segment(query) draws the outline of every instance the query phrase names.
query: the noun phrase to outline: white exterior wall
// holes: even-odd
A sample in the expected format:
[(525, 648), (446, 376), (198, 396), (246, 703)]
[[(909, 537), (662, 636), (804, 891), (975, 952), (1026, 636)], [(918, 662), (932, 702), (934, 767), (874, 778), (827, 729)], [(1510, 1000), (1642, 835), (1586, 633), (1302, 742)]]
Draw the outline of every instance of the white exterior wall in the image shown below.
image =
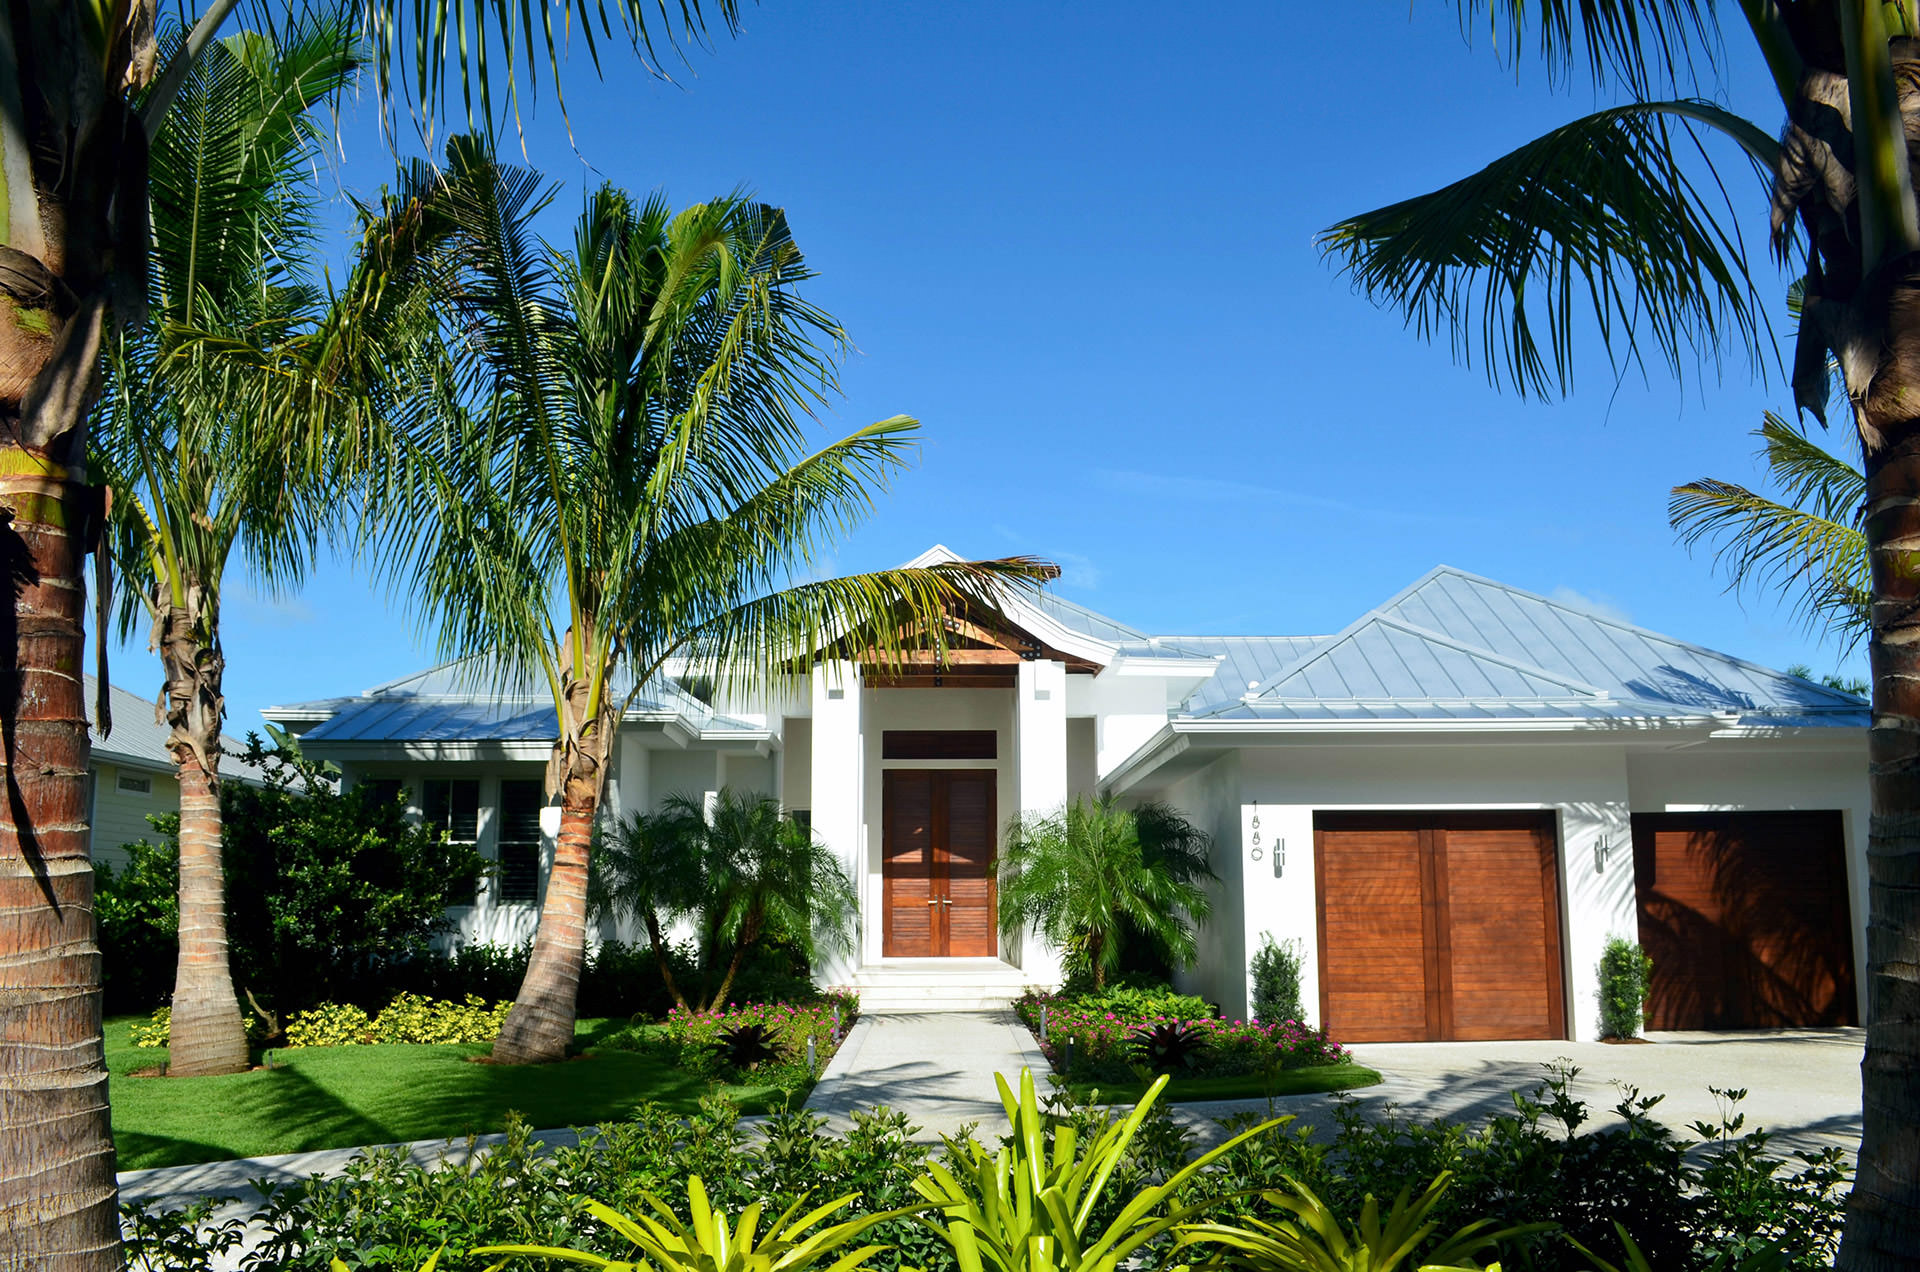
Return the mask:
[[(813, 832), (837, 853), (857, 886), (862, 921), (855, 941), (868, 944), (878, 941), (877, 924), (865, 920), (877, 912), (877, 894), (866, 867), (865, 809), (862, 706), (865, 695), (856, 664), (840, 661), (823, 663), (814, 669), (811, 682), (811, 730), (810, 803)], [(857, 959), (828, 958), (815, 970), (816, 980), (829, 985), (850, 983)]]
[[(1562, 939), (1569, 1031), (1577, 1041), (1597, 1038), (1597, 962), (1609, 936), (1638, 940), (1630, 814), (1654, 811), (1841, 809), (1846, 820), (1855, 915), (1864, 915), (1865, 743), (1798, 751), (1761, 739), (1729, 740), (1696, 750), (1545, 739), (1522, 744), (1428, 737), (1414, 744), (1386, 745), (1337, 740), (1280, 747), (1247, 746), (1167, 787), (1166, 797), (1216, 836), (1214, 869), (1223, 877), (1201, 959), (1182, 982), (1220, 1004), (1229, 1017), (1244, 1016), (1251, 998), (1247, 961), (1265, 932), (1300, 940), (1305, 954), (1301, 997), (1309, 1017), (1317, 1017), (1319, 997), (1318, 901), (1314, 871), (1313, 818), (1316, 811), (1444, 811), (1544, 809), (1553, 812), (1559, 839)], [(1252, 819), (1260, 817), (1262, 860), (1252, 860)], [(1274, 852), (1285, 844), (1281, 877), (1273, 876)]]
[[(1019, 789), (1019, 811), (1023, 818), (1045, 816), (1064, 810), (1069, 791), (1067, 674), (1063, 662), (1037, 660), (1022, 662), (1017, 668), (1014, 709)], [(1032, 979), (1056, 984), (1063, 976), (1063, 953), (1031, 929), (1020, 934), (1017, 948), (1004, 951)]]

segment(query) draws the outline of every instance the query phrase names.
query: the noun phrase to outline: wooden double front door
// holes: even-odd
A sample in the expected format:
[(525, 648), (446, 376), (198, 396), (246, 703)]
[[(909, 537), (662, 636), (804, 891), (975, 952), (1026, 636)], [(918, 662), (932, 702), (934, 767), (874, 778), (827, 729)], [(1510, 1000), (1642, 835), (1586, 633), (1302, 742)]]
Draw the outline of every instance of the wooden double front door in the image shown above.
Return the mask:
[(997, 953), (995, 910), (996, 773), (978, 770), (892, 770), (883, 772), (883, 955), (890, 957), (990, 957)]
[(1434, 813), (1419, 814), (1319, 814), (1315, 820), (1316, 872), (1319, 896), (1321, 1021), (1342, 1042), (1565, 1038), (1564, 980), (1561, 963), (1557, 845), (1551, 815), (1529, 813)]

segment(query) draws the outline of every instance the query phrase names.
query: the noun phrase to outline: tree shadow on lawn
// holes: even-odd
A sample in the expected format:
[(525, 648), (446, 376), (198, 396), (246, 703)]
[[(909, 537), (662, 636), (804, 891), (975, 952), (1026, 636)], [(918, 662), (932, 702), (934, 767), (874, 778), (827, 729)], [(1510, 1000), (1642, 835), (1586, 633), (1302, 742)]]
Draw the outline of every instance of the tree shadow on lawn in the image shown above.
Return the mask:
[[(711, 1088), (709, 1081), (642, 1054), (610, 1051), (544, 1066), (498, 1066), (468, 1062), (482, 1047), (389, 1045), (274, 1052), (278, 1067), (223, 1077), (182, 1079), (120, 1078), (113, 1095), (120, 1170), (421, 1140), (458, 1139), (502, 1130), (511, 1111), (536, 1129), (582, 1126), (628, 1117), (643, 1102), (654, 1101), (690, 1112)], [(735, 1092), (749, 1108), (764, 1101)]]

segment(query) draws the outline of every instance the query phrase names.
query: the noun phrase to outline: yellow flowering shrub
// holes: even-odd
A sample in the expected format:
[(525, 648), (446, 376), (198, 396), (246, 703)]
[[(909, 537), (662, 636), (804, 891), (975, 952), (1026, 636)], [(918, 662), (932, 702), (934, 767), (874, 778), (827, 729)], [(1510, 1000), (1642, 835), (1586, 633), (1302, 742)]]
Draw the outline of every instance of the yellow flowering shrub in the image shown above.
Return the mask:
[(136, 1048), (162, 1048), (168, 1046), (170, 1035), (170, 1006), (162, 1006), (155, 1011), (150, 1021), (132, 1026), (132, 1035)]
[(464, 1002), (431, 999), (411, 994), (401, 994), (375, 1017), (352, 1005), (322, 1004), (292, 1017), (286, 1028), (288, 1047), (363, 1045), (388, 1043), (431, 1044), (492, 1042), (497, 1036), (512, 1003), (503, 1001), (489, 1005), (477, 995), (468, 995)]

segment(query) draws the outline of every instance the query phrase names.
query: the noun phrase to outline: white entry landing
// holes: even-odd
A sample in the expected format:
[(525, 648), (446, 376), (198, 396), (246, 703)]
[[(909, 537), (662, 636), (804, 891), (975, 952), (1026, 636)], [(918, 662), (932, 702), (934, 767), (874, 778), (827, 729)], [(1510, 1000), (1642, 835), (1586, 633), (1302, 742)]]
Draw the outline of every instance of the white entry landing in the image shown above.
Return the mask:
[(893, 958), (864, 964), (855, 971), (852, 984), (860, 996), (860, 1012), (955, 1012), (1003, 1009), (1031, 988), (1046, 987), (1030, 980), (1023, 970), (995, 957), (945, 957), (937, 958)]

